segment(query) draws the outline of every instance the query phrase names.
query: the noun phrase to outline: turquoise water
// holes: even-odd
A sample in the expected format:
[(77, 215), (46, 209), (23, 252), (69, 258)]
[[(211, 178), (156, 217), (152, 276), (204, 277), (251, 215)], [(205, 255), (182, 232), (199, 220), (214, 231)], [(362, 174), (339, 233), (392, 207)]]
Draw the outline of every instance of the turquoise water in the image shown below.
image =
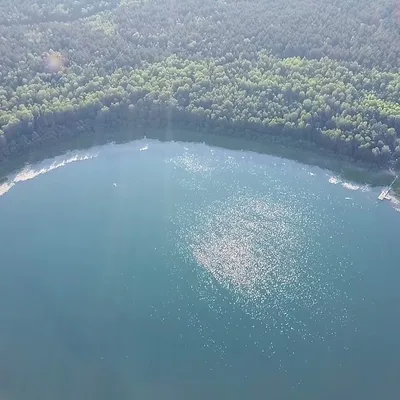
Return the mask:
[(144, 140), (124, 145), (110, 145), (57, 158), (27, 169), (9, 179), (16, 184), (0, 190), (0, 295), (0, 398), (5, 399), (245, 399), (395, 399), (400, 397), (399, 259), (400, 216), (389, 203), (378, 201), (376, 191), (332, 180), (329, 171), (270, 156), (193, 144)]

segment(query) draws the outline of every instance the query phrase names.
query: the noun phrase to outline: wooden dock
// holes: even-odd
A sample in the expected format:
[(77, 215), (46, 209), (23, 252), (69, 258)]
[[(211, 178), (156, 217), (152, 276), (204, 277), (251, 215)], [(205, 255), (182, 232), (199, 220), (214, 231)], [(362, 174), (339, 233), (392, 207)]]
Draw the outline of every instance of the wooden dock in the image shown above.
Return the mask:
[(386, 199), (390, 199), (390, 195), (389, 194), (391, 190), (391, 189), (396, 181), (398, 177), (397, 175), (392, 182), (389, 186), (389, 187), (383, 189), (379, 196), (378, 195), (378, 199), (382, 201)]
[(386, 188), (383, 190), (382, 191), (378, 197), (378, 199), (382, 201), (388, 198), (388, 193), (389, 195), (390, 188)]

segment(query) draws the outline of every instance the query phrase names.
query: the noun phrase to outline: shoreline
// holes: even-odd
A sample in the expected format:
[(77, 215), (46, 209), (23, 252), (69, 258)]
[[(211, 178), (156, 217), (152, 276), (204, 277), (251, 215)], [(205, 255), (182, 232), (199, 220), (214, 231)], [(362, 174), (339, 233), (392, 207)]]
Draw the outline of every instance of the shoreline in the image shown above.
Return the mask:
[[(265, 154), (295, 161), (308, 166), (315, 166), (333, 173), (332, 178), (337, 179), (351, 186), (357, 185), (357, 189), (350, 187), (351, 190), (357, 190), (363, 186), (369, 186), (373, 188), (382, 188), (390, 183), (394, 176), (388, 169), (353, 161), (341, 156), (322, 150), (311, 144), (297, 143), (293, 141), (282, 141), (271, 135), (262, 136), (262, 140), (255, 140), (226, 134), (204, 133), (180, 128), (154, 129), (134, 129), (126, 127), (119, 127), (112, 135), (108, 132), (82, 132), (74, 138), (67, 137), (63, 140), (55, 142), (44, 143), (40, 146), (33, 148), (25, 154), (14, 157), (6, 162), (0, 163), (0, 188), (11, 183), (8, 178), (14, 174), (21, 173), (26, 167), (36, 165), (46, 160), (50, 160), (74, 151), (92, 150), (95, 146), (103, 146), (111, 143), (120, 144), (127, 143), (145, 138), (158, 140), (162, 142), (171, 141), (202, 143), (212, 146), (241, 151), (251, 151), (261, 154)], [(392, 189), (389, 193), (391, 203), (400, 207), (400, 186), (398, 191)]]

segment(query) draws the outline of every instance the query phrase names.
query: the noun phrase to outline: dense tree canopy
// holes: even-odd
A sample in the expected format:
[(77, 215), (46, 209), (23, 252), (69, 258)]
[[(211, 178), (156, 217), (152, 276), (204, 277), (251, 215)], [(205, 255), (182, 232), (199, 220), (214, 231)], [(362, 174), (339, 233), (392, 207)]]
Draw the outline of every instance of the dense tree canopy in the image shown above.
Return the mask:
[(285, 0), (228, 0), (224, 1), (164, 0), (66, 0), (62, 3), (46, 0), (39, 4), (31, 0), (0, 0), (0, 160), (43, 141), (51, 128), (55, 137), (60, 133), (55, 127), (71, 125), (96, 131), (97, 127), (128, 121), (159, 126), (169, 121), (197, 129), (243, 135), (259, 139), (268, 134), (311, 142), (357, 159), (381, 164), (400, 163), (400, 63), (400, 2), (395, 0)]

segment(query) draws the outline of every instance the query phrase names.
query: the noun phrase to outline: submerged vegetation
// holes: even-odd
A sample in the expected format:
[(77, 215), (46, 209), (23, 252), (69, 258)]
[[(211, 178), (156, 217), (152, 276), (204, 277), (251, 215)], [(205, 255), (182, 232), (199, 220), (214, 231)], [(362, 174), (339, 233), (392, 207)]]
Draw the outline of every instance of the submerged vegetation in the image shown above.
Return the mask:
[(295, 140), (299, 143), (309, 143), (356, 160), (383, 165), (400, 165), (400, 2), (393, 0), (323, 0), (249, 1), (181, 0), (109, 0), (97, 2), (90, 0), (66, 0), (61, 4), (52, 0), (46, 0), (39, 5), (32, 0), (15, 1), (1, 0), (0, 20), (0, 160), (7, 160), (45, 142), (84, 132), (96, 133), (123, 124), (146, 127), (163, 127), (169, 124), (198, 130), (246, 137), (258, 140), (271, 136), (278, 140)]

